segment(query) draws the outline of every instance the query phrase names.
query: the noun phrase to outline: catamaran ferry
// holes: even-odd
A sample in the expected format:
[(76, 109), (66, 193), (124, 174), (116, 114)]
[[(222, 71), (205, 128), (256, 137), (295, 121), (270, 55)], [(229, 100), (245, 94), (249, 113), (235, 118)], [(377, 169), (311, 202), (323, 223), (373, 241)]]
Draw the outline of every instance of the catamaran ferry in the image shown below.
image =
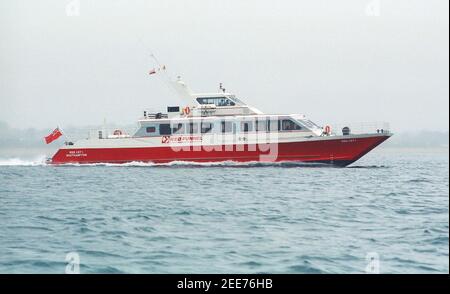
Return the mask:
[[(73, 142), (66, 142), (48, 162), (54, 164), (77, 163), (117, 163), (140, 162), (166, 163), (175, 161), (198, 162), (219, 162), (224, 161), (247, 162), (281, 162), (286, 161), (330, 164), (338, 166), (346, 166), (359, 159), (391, 136), (387, 127), (374, 129), (366, 132), (356, 132), (347, 126), (335, 130), (328, 126), (319, 126), (303, 115), (297, 114), (276, 115), (265, 114), (228, 92), (220, 85), (218, 92), (212, 93), (194, 94), (182, 80), (174, 82), (181, 96), (187, 100), (184, 106), (168, 106), (166, 112), (154, 112), (144, 111), (138, 122), (138, 129), (131, 135), (117, 129), (110, 133), (101, 129), (93, 136)], [(61, 135), (58, 130), (46, 139), (48, 143)]]

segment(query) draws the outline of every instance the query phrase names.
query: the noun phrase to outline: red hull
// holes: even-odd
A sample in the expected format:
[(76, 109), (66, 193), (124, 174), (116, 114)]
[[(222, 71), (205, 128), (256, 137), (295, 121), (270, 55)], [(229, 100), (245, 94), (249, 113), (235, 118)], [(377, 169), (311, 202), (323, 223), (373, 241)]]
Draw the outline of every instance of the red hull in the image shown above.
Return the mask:
[(121, 148), (110, 148), (60, 149), (51, 160), (53, 164), (76, 163), (113, 163), (144, 162), (165, 163), (175, 161), (204, 162), (234, 161), (241, 162), (261, 161), (268, 162), (293, 161), (327, 163), (341, 166), (345, 166), (357, 160), (387, 139), (389, 135), (375, 135), (371, 136), (359, 137), (319, 140), (305, 141), (274, 144), (252, 145), (212, 146), (204, 147), (199, 150), (192, 151), (193, 146), (188, 150), (178, 150), (171, 147)]

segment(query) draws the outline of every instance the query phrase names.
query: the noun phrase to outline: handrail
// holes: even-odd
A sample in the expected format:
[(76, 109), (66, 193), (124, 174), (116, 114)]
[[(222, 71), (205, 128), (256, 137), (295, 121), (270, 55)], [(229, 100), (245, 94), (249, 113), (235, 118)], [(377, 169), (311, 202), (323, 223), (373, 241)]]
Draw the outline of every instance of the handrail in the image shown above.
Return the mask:
[(391, 134), (389, 123), (385, 122), (362, 122), (360, 123), (347, 123), (329, 124), (331, 128), (331, 134), (336, 135), (342, 135), (345, 127), (349, 128), (350, 134), (377, 134), (375, 133), (382, 134)]

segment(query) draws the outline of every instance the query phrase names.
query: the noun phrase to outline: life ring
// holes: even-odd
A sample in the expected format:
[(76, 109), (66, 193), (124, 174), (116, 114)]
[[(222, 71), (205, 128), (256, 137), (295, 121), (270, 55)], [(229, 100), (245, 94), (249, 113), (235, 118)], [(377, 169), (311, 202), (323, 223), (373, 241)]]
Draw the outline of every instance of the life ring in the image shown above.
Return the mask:
[(115, 130), (113, 133), (114, 136), (119, 136), (123, 135), (123, 132), (120, 130)]
[(184, 108), (183, 107), (183, 112), (185, 115), (189, 115), (191, 111), (189, 106), (188, 106)]
[(324, 129), (324, 132), (326, 135), (330, 135), (331, 133), (331, 127), (328, 125), (326, 125)]

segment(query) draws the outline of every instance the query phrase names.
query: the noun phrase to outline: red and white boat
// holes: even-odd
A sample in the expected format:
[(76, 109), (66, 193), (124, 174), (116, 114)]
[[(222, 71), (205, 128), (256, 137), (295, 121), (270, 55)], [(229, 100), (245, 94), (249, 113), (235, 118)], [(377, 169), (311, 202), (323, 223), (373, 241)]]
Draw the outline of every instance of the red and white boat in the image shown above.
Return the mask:
[(234, 95), (225, 91), (221, 85), (218, 93), (194, 94), (180, 79), (175, 83), (179, 93), (189, 102), (183, 107), (168, 107), (166, 113), (152, 113), (145, 111), (143, 117), (139, 119), (137, 131), (132, 136), (120, 130), (116, 130), (110, 134), (105, 130), (97, 131), (94, 136), (74, 142), (66, 142), (49, 161), (53, 164), (78, 163), (117, 163), (140, 162), (166, 163), (175, 161), (204, 162), (234, 161), (239, 162), (278, 162), (287, 161), (330, 164), (338, 166), (346, 166), (356, 161), (392, 135), (388, 129), (374, 127), (373, 131), (356, 133), (347, 127), (335, 131), (328, 126), (320, 127), (304, 116), (299, 114), (277, 115), (265, 114), (243, 102)]

